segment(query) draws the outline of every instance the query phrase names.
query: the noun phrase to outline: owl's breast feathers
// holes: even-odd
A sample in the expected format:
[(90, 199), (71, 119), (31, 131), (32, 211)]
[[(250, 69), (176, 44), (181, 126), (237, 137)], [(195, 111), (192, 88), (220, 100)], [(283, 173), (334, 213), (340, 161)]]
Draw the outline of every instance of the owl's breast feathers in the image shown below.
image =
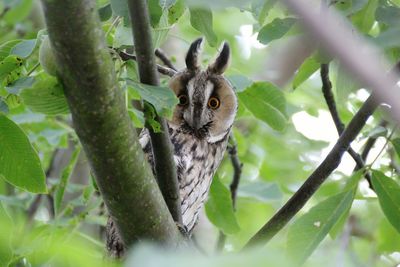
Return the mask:
[[(178, 178), (180, 189), (181, 204), (183, 224), (189, 233), (193, 230), (198, 218), (198, 214), (207, 198), (212, 179), (223, 157), (228, 140), (229, 132), (220, 140), (214, 143), (209, 143), (204, 139), (200, 139), (183, 129), (174, 127), (169, 127), (170, 138), (174, 149), (174, 158), (177, 169)], [(154, 163), (148, 130), (144, 129), (140, 136), (140, 142), (148, 160), (154, 171)]]

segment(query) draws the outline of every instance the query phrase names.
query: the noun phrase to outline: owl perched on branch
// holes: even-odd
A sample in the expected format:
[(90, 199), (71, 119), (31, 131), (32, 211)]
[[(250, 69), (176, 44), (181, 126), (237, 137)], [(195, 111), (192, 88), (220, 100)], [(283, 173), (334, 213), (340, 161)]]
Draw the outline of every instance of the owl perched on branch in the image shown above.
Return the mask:
[[(227, 68), (230, 56), (229, 44), (224, 43), (220, 52), (214, 62), (208, 66), (206, 70), (202, 70), (199, 61), (199, 54), (201, 50), (202, 37), (192, 43), (186, 56), (186, 69), (177, 73), (170, 79), (169, 86), (178, 98), (179, 102), (174, 111), (172, 119), (168, 123), (170, 139), (174, 149), (174, 158), (177, 170), (179, 186), (183, 227), (190, 234), (194, 228), (198, 219), (198, 215), (207, 197), (212, 179), (222, 159), (227, 146), (229, 136), (235, 117), (237, 109), (237, 98), (231, 85), (222, 75)], [(113, 223), (110, 218), (107, 229), (107, 247), (111, 255), (118, 257), (123, 253), (123, 244)], [(140, 135), (140, 142), (154, 173), (154, 164), (149, 132), (145, 128)]]

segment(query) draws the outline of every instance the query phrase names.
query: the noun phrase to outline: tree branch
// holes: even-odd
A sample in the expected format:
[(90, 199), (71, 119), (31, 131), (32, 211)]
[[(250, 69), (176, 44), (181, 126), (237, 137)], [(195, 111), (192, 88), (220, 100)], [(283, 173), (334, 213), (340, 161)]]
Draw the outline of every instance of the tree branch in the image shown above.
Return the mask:
[[(165, 67), (157, 64), (156, 67), (157, 67), (157, 71), (162, 74), (170, 77), (174, 76), (176, 73), (176, 71), (170, 68)], [(124, 61), (131, 60), (129, 59), (136, 61), (137, 59), (135, 55), (132, 55), (122, 51), (118, 51), (118, 53), (121, 59)]]
[[(336, 107), (336, 103), (332, 91), (332, 85), (329, 76), (329, 64), (321, 64), (321, 71), (320, 69), (322, 84), (322, 89), (325, 100), (337, 130), (339, 136), (344, 132), (345, 126), (341, 120), (338, 112)], [(361, 156), (356, 152), (349, 146), (348, 152), (353, 158), (357, 165), (357, 170), (362, 169), (365, 165), (365, 163)], [(367, 172), (365, 172), (364, 175), (369, 184), (369, 186), (371, 189), (373, 188), (370, 174)]]
[[(182, 225), (181, 205), (178, 182), (172, 147), (169, 136), (167, 122), (162, 118), (157, 116), (157, 120), (161, 126), (161, 133), (155, 133), (151, 127), (146, 127), (149, 129), (155, 165), (155, 170), (158, 183), (165, 200), (174, 220)], [(130, 17), (133, 18), (132, 23), (133, 38), (140, 41), (134, 43), (139, 71), (140, 81), (145, 84), (159, 86), (159, 81), (155, 62), (153, 46), (152, 42), (150, 24), (147, 1), (143, 0), (128, 0)], [(150, 105), (144, 105), (145, 110), (151, 108)]]
[(158, 47), (155, 51), (155, 54), (164, 64), (165, 65), (176, 72), (177, 70), (175, 66), (173, 65), (171, 61), (165, 53), (164, 51), (159, 48)]
[(105, 42), (96, 6), (96, 1), (80, 1), (42, 0), (49, 35), (57, 63), (58, 71), (71, 112), (74, 126), (94, 174), (100, 191), (111, 217), (118, 228), (124, 243), (129, 246), (136, 241), (147, 239), (177, 245), (181, 240), (181, 236), (174, 223), (144, 155), (126, 109), (123, 93), (119, 88), (112, 61)]
[(337, 167), (340, 163), (342, 156), (348, 149), (351, 143), (357, 136), (365, 124), (367, 120), (372, 114), (377, 107), (378, 104), (374, 95), (371, 95), (356, 114), (347, 127), (340, 136), (337, 142), (330, 152), (319, 166), (315, 170), (298, 190), (276, 214), (255, 234), (245, 246), (247, 248), (262, 242), (267, 242), (272, 238), (289, 222), (306, 203), (317, 190), (320, 186)]

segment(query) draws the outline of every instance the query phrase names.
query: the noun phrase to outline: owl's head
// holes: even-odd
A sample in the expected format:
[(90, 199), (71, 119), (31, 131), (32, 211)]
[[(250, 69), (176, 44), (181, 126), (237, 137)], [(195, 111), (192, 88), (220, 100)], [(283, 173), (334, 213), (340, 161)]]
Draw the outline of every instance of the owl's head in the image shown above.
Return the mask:
[(179, 100), (179, 104), (175, 108), (173, 117), (170, 123), (173, 127), (180, 128), (192, 134), (198, 138), (205, 139), (210, 143), (214, 143), (224, 139), (229, 132), (234, 120), (237, 109), (237, 99), (234, 91), (231, 85), (223, 75), (229, 63), (230, 53), (229, 45), (225, 42), (222, 47), (214, 62), (208, 66), (205, 70), (202, 70), (199, 61), (199, 54), (201, 49), (202, 37), (192, 43), (186, 55), (186, 69), (179, 72), (172, 77), (169, 83), (170, 88), (174, 91)]

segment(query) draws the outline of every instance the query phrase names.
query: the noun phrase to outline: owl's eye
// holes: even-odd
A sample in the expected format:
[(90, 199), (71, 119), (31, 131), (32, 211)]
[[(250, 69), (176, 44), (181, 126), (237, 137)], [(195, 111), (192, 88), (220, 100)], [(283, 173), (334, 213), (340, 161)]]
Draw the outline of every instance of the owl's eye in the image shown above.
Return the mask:
[(183, 95), (179, 95), (178, 98), (179, 102), (178, 104), (182, 106), (184, 106), (188, 104), (188, 97), (186, 95), (182, 94)]
[(218, 98), (214, 97), (210, 97), (210, 99), (208, 101), (208, 107), (212, 109), (216, 109), (219, 108), (220, 104), (220, 102)]

